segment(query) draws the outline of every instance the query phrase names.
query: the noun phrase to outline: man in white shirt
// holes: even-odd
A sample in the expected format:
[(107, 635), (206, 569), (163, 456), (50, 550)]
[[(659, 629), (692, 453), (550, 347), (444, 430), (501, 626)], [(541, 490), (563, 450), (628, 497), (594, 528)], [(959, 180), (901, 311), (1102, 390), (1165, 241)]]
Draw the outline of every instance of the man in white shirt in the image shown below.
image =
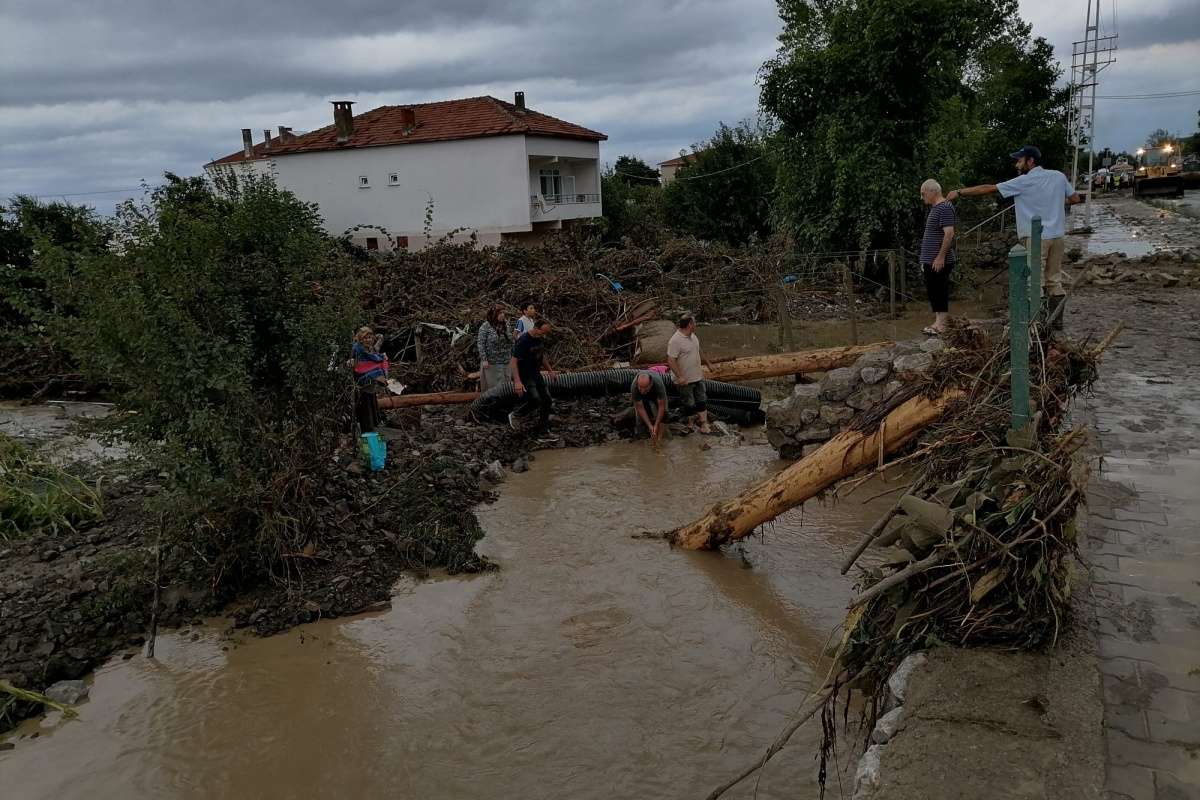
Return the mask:
[(950, 192), (945, 198), (952, 202), (960, 196), (980, 196), (997, 193), (1006, 198), (1014, 198), (1018, 235), (1028, 248), (1032, 217), (1039, 216), (1042, 222), (1041, 251), (1043, 292), (1056, 329), (1062, 329), (1062, 314), (1059, 308), (1064, 303), (1066, 292), (1062, 282), (1061, 267), (1063, 258), (1066, 221), (1066, 207), (1083, 201), (1063, 173), (1040, 166), (1042, 157), (1039, 148), (1027, 145), (1012, 154), (1018, 174), (1016, 178), (997, 184), (978, 185)]
[(699, 337), (695, 335), (696, 324), (693, 317), (686, 315), (677, 320), (677, 329), (668, 342), (667, 350), (668, 362), (674, 377), (674, 381), (688, 414), (696, 414), (700, 422), (700, 432), (704, 434), (711, 433), (706, 406), (707, 399), (704, 383), (703, 366), (711, 366), (701, 353)]

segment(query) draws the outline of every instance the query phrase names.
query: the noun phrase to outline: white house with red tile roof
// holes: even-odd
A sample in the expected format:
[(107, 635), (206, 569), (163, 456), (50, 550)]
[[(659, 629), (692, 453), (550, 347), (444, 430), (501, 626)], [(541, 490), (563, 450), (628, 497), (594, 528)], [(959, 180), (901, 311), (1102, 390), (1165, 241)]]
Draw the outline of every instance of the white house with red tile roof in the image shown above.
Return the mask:
[(601, 215), (599, 145), (606, 135), (526, 108), (522, 91), (511, 104), (489, 96), (405, 106), (385, 106), (354, 116), (351, 101), (334, 101), (334, 124), (302, 135), (282, 127), (274, 138), (265, 130), (263, 141), (255, 145), (250, 129), (243, 129), (243, 149), (204, 166), (211, 176), (227, 170), (239, 175), (269, 175), (300, 198), (318, 205), (331, 235), (348, 234), (367, 249), (420, 248), (427, 244), (424, 234), (427, 205), (433, 206), (432, 239), (454, 230), (475, 231), (481, 244), (495, 244), (508, 239), (526, 239)]

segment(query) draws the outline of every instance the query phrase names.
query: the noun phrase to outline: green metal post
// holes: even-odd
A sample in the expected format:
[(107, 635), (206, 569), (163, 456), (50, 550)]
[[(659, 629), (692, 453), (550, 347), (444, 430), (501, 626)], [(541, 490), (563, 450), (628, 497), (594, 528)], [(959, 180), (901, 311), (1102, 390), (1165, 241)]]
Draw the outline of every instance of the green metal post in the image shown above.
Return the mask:
[(1009, 260), (1011, 379), (1012, 406), (1011, 425), (1012, 430), (1020, 430), (1030, 422), (1029, 402), (1030, 398), (1029, 369), (1029, 324), (1030, 320), (1029, 289), (1030, 264), (1034, 261), (1033, 254), (1018, 243), (1010, 249)]
[(1029, 320), (1037, 320), (1041, 312), (1042, 300), (1042, 250), (1041, 241), (1043, 228), (1040, 217), (1036, 216), (1032, 218), (1028, 259), (1029, 263)]

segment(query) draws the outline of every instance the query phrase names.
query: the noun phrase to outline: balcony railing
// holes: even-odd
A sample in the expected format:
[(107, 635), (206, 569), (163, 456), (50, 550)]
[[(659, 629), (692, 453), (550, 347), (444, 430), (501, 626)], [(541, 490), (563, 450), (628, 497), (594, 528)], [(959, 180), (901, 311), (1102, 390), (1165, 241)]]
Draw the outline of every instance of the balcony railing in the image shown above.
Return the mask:
[(531, 195), (531, 206), (536, 207), (543, 203), (547, 206), (567, 204), (600, 203), (600, 194), (576, 193), (578, 194), (542, 195)]

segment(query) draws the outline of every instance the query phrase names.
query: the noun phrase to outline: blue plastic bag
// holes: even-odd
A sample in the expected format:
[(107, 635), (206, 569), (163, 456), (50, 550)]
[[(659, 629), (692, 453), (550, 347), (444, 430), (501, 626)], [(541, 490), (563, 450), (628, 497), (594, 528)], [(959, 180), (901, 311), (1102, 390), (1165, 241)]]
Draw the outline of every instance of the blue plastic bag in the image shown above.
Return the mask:
[(371, 471), (378, 471), (384, 468), (386, 461), (386, 444), (375, 432), (363, 433), (362, 438), (366, 445), (367, 454)]

